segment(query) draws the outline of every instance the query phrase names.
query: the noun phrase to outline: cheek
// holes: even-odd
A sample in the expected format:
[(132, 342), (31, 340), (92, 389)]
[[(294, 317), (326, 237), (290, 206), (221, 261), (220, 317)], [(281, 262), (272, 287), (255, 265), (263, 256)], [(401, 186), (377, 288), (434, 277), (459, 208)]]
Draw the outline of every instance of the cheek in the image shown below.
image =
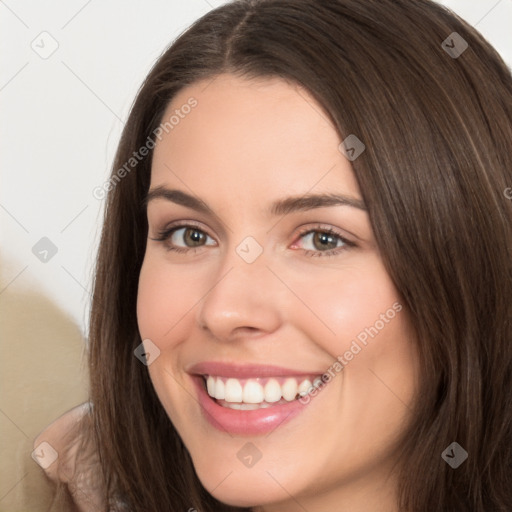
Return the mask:
[(160, 257), (152, 253), (147, 253), (140, 271), (137, 301), (137, 320), (141, 339), (150, 339), (161, 351), (160, 356), (148, 368), (151, 380), (162, 405), (175, 425), (179, 428), (183, 419), (182, 414), (177, 414), (176, 410), (183, 411), (188, 410), (188, 418), (195, 413), (189, 401), (182, 395), (183, 383), (176, 368), (180, 363), (180, 351), (175, 349), (186, 336), (187, 328), (187, 314), (198, 300), (199, 291), (192, 281), (193, 275), (186, 271), (168, 264)]
[(298, 295), (309, 309), (307, 313), (302, 305), (295, 309), (295, 322), (307, 332), (310, 339), (321, 345), (323, 349), (335, 358), (349, 349), (353, 340), (359, 340), (362, 347), (371, 340), (395, 335), (391, 332), (398, 326), (397, 318), (401, 314), (396, 311), (401, 309), (399, 295), (376, 254), (360, 254), (354, 256), (353, 261), (337, 269), (329, 268), (310, 273), (305, 273), (301, 276)]
[(197, 301), (201, 292), (198, 288), (198, 281), (194, 274), (181, 267), (177, 270), (170, 265), (151, 255), (147, 255), (140, 271), (137, 301), (137, 317), (140, 334), (142, 339), (149, 338), (156, 342), (159, 347), (163, 340), (171, 340), (176, 336), (168, 336), (170, 330), (175, 329)]

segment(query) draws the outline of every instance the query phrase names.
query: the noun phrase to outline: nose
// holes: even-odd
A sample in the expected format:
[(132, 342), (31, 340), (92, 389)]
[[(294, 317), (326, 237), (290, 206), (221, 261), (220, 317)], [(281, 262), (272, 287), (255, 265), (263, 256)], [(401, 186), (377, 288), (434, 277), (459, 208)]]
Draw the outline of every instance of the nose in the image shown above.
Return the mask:
[(239, 337), (258, 337), (265, 333), (270, 333), (277, 330), (282, 321), (282, 315), (285, 310), (284, 303), (286, 299), (286, 288), (283, 284), (267, 266), (268, 262), (264, 253), (251, 263), (244, 261), (233, 248), (225, 258), (222, 265), (212, 278), (211, 287), (199, 304), (196, 310), (196, 320), (199, 326), (218, 341), (232, 341)]

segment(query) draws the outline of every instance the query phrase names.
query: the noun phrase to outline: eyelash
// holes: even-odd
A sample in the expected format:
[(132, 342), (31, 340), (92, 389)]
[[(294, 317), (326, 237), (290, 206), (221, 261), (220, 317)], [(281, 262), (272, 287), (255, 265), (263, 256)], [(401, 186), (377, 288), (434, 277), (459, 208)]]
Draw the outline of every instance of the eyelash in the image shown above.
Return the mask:
[[(343, 246), (323, 251), (318, 251), (302, 249), (305, 255), (309, 257), (328, 257), (337, 255), (351, 247), (356, 247), (355, 243), (344, 238), (341, 234), (331, 227), (325, 228), (321, 226), (316, 226), (303, 229), (298, 234), (298, 238), (301, 238), (310, 233), (319, 232), (323, 234), (337, 238), (343, 242)], [(210, 236), (198, 225), (191, 222), (187, 223), (175, 225), (159, 232), (156, 238), (149, 238), (152, 240), (159, 242), (166, 242), (172, 235), (176, 231), (183, 228), (191, 228), (203, 233), (207, 236)], [(170, 251), (174, 251), (178, 253), (186, 253), (202, 247), (195, 247), (185, 248), (173, 246), (167, 244), (166, 249)]]
[(335, 256), (356, 245), (356, 244), (348, 240), (333, 228), (329, 227), (325, 228), (321, 226), (316, 226), (312, 228), (311, 227), (300, 230), (298, 234), (298, 238), (301, 238), (308, 234), (318, 232), (338, 239), (344, 244), (340, 247), (323, 251), (302, 249), (307, 257), (326, 257)]

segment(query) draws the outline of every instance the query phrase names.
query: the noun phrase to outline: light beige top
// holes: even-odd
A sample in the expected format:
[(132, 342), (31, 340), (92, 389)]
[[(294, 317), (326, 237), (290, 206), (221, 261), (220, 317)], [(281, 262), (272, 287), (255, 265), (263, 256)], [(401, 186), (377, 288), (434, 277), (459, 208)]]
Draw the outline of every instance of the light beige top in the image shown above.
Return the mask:
[(63, 484), (56, 488), (56, 494), (50, 511), (97, 512), (105, 508), (101, 497), (102, 479), (98, 455), (89, 443), (83, 443), (83, 438), (80, 434), (80, 426), (91, 419), (88, 415), (92, 407), (89, 402), (85, 402), (62, 415), (43, 430), (34, 441), (34, 447), (33, 458), (42, 468), (49, 479), (55, 484)]

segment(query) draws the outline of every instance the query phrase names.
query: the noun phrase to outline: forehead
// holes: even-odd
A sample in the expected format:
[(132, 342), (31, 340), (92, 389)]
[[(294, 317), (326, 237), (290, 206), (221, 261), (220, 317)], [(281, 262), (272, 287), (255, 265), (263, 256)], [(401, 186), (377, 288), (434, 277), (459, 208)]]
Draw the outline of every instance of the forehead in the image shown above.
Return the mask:
[(221, 75), (214, 78), (195, 83), (181, 90), (166, 109), (161, 122), (170, 121), (156, 145), (152, 165), (151, 187), (181, 185), (210, 194), (238, 193), (247, 197), (274, 192), (277, 198), (281, 194), (329, 191), (334, 187), (338, 191), (359, 196), (357, 184), (349, 162), (338, 149), (341, 140), (335, 128), (321, 107), (305, 89), (278, 78), (250, 80), (232, 75)]

